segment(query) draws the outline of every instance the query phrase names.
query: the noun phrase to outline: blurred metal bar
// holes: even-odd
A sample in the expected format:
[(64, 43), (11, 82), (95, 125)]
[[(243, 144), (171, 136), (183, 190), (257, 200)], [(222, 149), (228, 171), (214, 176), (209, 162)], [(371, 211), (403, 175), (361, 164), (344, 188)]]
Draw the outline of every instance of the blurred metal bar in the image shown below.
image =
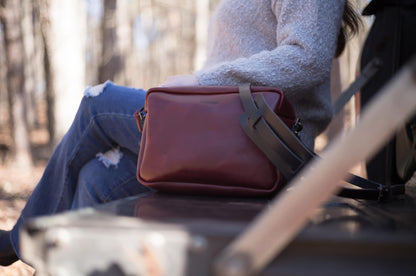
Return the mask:
[(313, 212), (333, 195), (339, 189), (338, 182), (344, 178), (349, 170), (360, 161), (367, 159), (381, 147), (395, 131), (416, 109), (416, 57), (410, 64), (406, 67), (388, 84), (374, 101), (365, 111), (355, 129), (346, 135), (337, 138), (328, 149), (321, 154), (322, 158), (314, 160), (290, 184), (290, 191), (280, 194), (266, 211), (257, 218), (245, 232), (228, 246), (216, 262), (217, 275), (225, 276), (238, 275), (253, 275), (260, 271), (277, 255), (287, 246), (305, 225)]

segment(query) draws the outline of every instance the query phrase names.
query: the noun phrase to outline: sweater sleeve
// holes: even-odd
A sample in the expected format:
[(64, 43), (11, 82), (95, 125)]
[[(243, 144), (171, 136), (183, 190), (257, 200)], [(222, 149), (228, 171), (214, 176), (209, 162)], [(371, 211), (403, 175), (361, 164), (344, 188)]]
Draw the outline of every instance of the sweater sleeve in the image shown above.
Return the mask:
[(249, 82), (255, 85), (261, 85), (279, 87), (288, 94), (321, 84), (328, 77), (336, 46), (336, 42), (341, 23), (341, 19), (343, 11), (344, 0), (271, 0), (271, 8), (276, 17), (276, 46), (273, 50), (262, 51), (251, 56), (217, 64), (205, 69), (194, 72), (202, 85), (236, 85)]

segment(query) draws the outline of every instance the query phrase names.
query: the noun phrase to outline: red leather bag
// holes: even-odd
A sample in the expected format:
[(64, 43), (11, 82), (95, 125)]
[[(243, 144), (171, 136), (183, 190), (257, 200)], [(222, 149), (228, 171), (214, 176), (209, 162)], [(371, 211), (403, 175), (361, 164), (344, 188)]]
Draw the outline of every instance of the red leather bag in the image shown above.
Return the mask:
[[(199, 87), (158, 87), (150, 89), (146, 95), (145, 106), (142, 110), (135, 113), (139, 128), (142, 132), (142, 137), (140, 151), (138, 159), (137, 179), (144, 185), (161, 191), (186, 194), (220, 195), (235, 196), (265, 196), (274, 194), (285, 182), (282, 175), (259, 148), (249, 138), (240, 125), (241, 116), (245, 112), (239, 93), (239, 86), (227, 86), (213, 87), (201, 86)], [(251, 87), (251, 95), (255, 97), (261, 95), (267, 104), (289, 128), (294, 124), (295, 116), (293, 108), (279, 89), (268, 87)]]

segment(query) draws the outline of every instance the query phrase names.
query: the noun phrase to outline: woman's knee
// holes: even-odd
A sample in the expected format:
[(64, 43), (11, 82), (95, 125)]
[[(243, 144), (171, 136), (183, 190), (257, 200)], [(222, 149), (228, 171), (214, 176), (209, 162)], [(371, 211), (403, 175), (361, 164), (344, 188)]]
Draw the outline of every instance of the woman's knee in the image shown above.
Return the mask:
[(112, 83), (109, 80), (104, 83), (87, 87), (84, 92), (84, 96), (82, 99), (80, 108), (83, 112), (87, 112), (91, 114), (96, 114), (98, 110), (102, 110), (105, 112), (103, 109), (104, 106), (111, 106), (111, 102), (113, 97), (111, 95), (111, 87), (110, 87)]
[(126, 150), (122, 151), (117, 147), (102, 153), (97, 153), (97, 157), (85, 164), (79, 172), (77, 186), (74, 198), (73, 209), (83, 207), (90, 206), (134, 195), (149, 190), (137, 181), (136, 176), (136, 165), (137, 155)]
[(86, 88), (81, 104), (81, 109), (83, 112), (87, 112), (91, 115), (119, 113), (132, 114), (143, 105), (146, 91), (142, 89), (138, 89), (130, 87), (120, 86), (115, 84), (110, 81), (106, 81), (105, 83)]
[(83, 207), (92, 206), (101, 203), (102, 199), (100, 196), (100, 191), (102, 187), (99, 187), (99, 184), (102, 183), (102, 179), (100, 179), (100, 173), (98, 161), (95, 158), (84, 165), (81, 169), (78, 175), (78, 179), (72, 205), (72, 209), (75, 209)]
[(98, 96), (103, 93), (103, 92), (107, 87), (107, 86), (111, 85), (111, 83), (110, 81), (106, 81), (106, 82), (94, 86), (90, 86), (85, 89), (84, 93), (84, 97), (91, 98), (97, 97)]

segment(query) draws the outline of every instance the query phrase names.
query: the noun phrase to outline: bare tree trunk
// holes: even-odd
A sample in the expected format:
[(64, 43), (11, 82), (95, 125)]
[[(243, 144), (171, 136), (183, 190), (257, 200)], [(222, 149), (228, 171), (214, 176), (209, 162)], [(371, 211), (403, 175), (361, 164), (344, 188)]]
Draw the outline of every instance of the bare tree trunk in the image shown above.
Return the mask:
[(201, 69), (205, 61), (206, 52), (207, 36), (209, 22), (210, 14), (209, 6), (210, 2), (209, 0), (199, 0), (195, 2), (196, 13), (195, 36), (195, 48), (194, 65), (194, 69)]
[(7, 84), (9, 103), (12, 136), (14, 143), (14, 164), (18, 166), (32, 166), (29, 134), (27, 128), (25, 109), (24, 72), (23, 47), (22, 32), (20, 23), (20, 12), (21, 10), (20, 1), (6, 0), (1, 0), (1, 17), (4, 27), (7, 69)]
[(132, 8), (134, 8), (130, 0), (117, 0), (117, 25), (116, 23), (117, 30), (117, 43), (118, 53), (122, 58), (122, 63), (123, 67), (121, 71), (116, 77), (114, 81), (122, 85), (131, 86), (133, 85), (133, 81), (135, 77), (132, 73), (134, 70), (134, 54), (132, 49), (134, 49), (133, 40), (133, 12)]
[(9, 134), (10, 126), (10, 122), (8, 112), (9, 110), (7, 90), (7, 77), (6, 58), (4, 38), (3, 26), (1, 23), (0, 30), (0, 164), (6, 163), (7, 158), (9, 154), (12, 142)]
[(177, 43), (175, 59), (175, 66), (174, 71), (183, 74), (187, 74), (191, 73), (194, 68), (194, 60), (196, 45), (196, 33), (195, 24), (196, 18), (195, 9), (196, 1), (192, 0), (185, 0), (181, 2), (183, 3), (184, 7), (188, 7), (188, 9), (184, 8), (178, 11), (181, 13), (180, 32), (176, 36)]
[(36, 58), (35, 49), (35, 41), (33, 23), (33, 1), (29, 0), (21, 0), (22, 8), (22, 18), (21, 22), (22, 26), (23, 41), (24, 51), (24, 71), (26, 98), (26, 109), (27, 121), (30, 129), (32, 129), (36, 122), (36, 101), (35, 92), (36, 75), (35, 71), (40, 69), (36, 68), (35, 56)]
[(124, 66), (124, 60), (122, 56), (118, 53), (117, 38), (117, 0), (104, 0), (104, 14), (102, 24), (102, 58), (100, 67), (99, 72), (99, 82), (104, 82), (107, 80), (114, 80), (121, 71)]
[[(4, 35), (2, 22), (0, 21), (1, 26), (0, 27), (0, 134), (1, 132), (4, 136), (3, 131), (4, 133), (4, 128), (8, 128), (8, 120), (6, 112), (4, 111), (8, 109), (8, 108), (6, 104), (7, 98), (7, 88), (6, 81), (7, 79), (6, 74), (7, 74), (5, 58), (6, 58), (4, 43)], [(3, 143), (5, 142), (3, 137), (0, 137), (1, 141), (0, 142)]]
[(88, 30), (86, 49), (87, 53), (86, 76), (87, 76), (86, 83), (91, 86), (96, 85), (99, 81), (98, 79), (99, 75), (99, 69), (101, 57), (102, 44), (101, 37), (101, 20), (102, 22), (101, 5), (96, 1), (91, 1), (88, 9), (87, 26)]
[(65, 133), (71, 124), (82, 96), (82, 93), (85, 87), (85, 50), (86, 28), (86, 13), (83, 7), (83, 1), (79, 0), (64, 1), (58, 0), (42, 0), (42, 27), (45, 46), (45, 62), (46, 66), (45, 71), (47, 75), (48, 87), (49, 91), (48, 96), (51, 106), (48, 119), (52, 120), (52, 143), (55, 144)]
[(47, 107), (46, 114), (48, 119), (47, 123), (47, 127), (49, 135), (49, 141), (51, 147), (57, 142), (56, 139), (57, 136), (55, 127), (56, 123), (55, 112), (55, 103), (54, 80), (55, 78), (51, 63), (52, 47), (50, 26), (49, 11), (49, 0), (40, 0), (39, 6), (40, 14), (41, 33), (42, 41), (44, 46), (43, 53), (43, 66), (45, 74), (46, 86), (45, 95)]

